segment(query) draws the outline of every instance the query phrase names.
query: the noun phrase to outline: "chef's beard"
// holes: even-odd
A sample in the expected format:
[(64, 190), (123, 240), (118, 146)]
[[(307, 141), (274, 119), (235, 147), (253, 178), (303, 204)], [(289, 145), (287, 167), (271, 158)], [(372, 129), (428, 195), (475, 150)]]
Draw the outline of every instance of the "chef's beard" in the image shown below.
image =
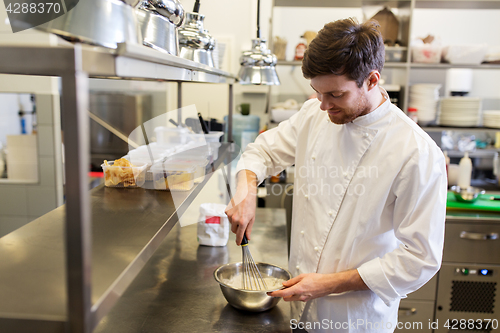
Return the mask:
[(354, 109), (334, 109), (336, 110), (340, 110), (340, 113), (333, 115), (327, 114), (330, 122), (339, 125), (345, 124), (351, 122), (358, 117), (362, 115), (368, 114), (370, 111), (370, 106), (367, 99), (364, 91), (362, 91), (360, 96), (359, 96), (358, 100)]

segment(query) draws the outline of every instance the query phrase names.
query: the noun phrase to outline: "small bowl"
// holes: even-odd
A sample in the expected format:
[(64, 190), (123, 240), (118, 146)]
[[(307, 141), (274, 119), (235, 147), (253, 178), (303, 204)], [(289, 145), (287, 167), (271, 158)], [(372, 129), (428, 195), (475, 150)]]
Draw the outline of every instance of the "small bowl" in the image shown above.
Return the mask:
[[(238, 309), (253, 312), (262, 312), (268, 310), (277, 305), (277, 304), (282, 298), (278, 297), (267, 296), (267, 292), (284, 288), (283, 287), (262, 291), (238, 289), (230, 286), (222, 281), (232, 279), (236, 275), (242, 274), (242, 262), (237, 263), (232, 263), (221, 266), (215, 270), (214, 275), (215, 280), (220, 284), (221, 291), (229, 304)], [(292, 276), (287, 270), (275, 265), (264, 263), (256, 263), (258, 268), (262, 275), (270, 276), (276, 278), (283, 279), (284, 281), (289, 280)]]
[(454, 193), (454, 195), (457, 201), (467, 203), (472, 203), (476, 201), (479, 197), (481, 195), (485, 193), (485, 190), (477, 187), (460, 188), (460, 186), (453, 186), (449, 189)]

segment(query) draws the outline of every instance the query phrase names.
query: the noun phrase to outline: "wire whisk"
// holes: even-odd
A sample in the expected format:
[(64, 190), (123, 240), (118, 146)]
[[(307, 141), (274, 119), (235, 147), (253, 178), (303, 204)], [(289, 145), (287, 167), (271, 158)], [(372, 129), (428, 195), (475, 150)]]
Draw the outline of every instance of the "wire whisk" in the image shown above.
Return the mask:
[(242, 247), (242, 254), (243, 272), (242, 276), (243, 284), (243, 289), (250, 290), (267, 290), (267, 285), (262, 277), (261, 273), (252, 256), (250, 250), (248, 246), (248, 240), (244, 234), (241, 245)]
[[(242, 262), (243, 268), (242, 281), (243, 289), (250, 290), (267, 290), (267, 286), (265, 282), (262, 277), (261, 273), (252, 256), (248, 247), (248, 239), (244, 233), (243, 238), (241, 243), (242, 249)], [(232, 193), (227, 175), (224, 167), (221, 167), (222, 173), (225, 180), (227, 190), (229, 195), (231, 199), (230, 200), (234, 207), (234, 203)]]

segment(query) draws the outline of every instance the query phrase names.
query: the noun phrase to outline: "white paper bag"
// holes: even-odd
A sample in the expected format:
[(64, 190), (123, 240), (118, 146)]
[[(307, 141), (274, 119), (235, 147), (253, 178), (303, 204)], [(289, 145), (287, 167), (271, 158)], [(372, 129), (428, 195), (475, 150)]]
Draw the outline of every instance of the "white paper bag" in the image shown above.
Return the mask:
[(200, 216), (197, 229), (198, 241), (200, 245), (213, 246), (224, 246), (228, 243), (230, 226), (226, 213), (224, 213), (226, 206), (222, 204), (208, 203), (200, 204)]

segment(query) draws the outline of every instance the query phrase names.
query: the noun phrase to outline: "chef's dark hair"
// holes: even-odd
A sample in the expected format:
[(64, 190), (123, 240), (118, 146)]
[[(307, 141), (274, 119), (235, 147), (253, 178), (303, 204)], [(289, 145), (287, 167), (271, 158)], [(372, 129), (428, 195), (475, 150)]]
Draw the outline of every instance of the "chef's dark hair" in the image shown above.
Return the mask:
[(353, 17), (348, 19), (338, 20), (325, 25), (307, 47), (302, 64), (302, 71), (305, 78), (310, 79), (320, 75), (336, 74), (337, 75), (347, 75), (348, 78), (355, 81), (360, 88), (371, 71), (376, 70), (381, 71), (383, 67), (385, 58), (385, 49), (382, 36), (379, 30), (379, 24), (374, 20), (359, 24)]

